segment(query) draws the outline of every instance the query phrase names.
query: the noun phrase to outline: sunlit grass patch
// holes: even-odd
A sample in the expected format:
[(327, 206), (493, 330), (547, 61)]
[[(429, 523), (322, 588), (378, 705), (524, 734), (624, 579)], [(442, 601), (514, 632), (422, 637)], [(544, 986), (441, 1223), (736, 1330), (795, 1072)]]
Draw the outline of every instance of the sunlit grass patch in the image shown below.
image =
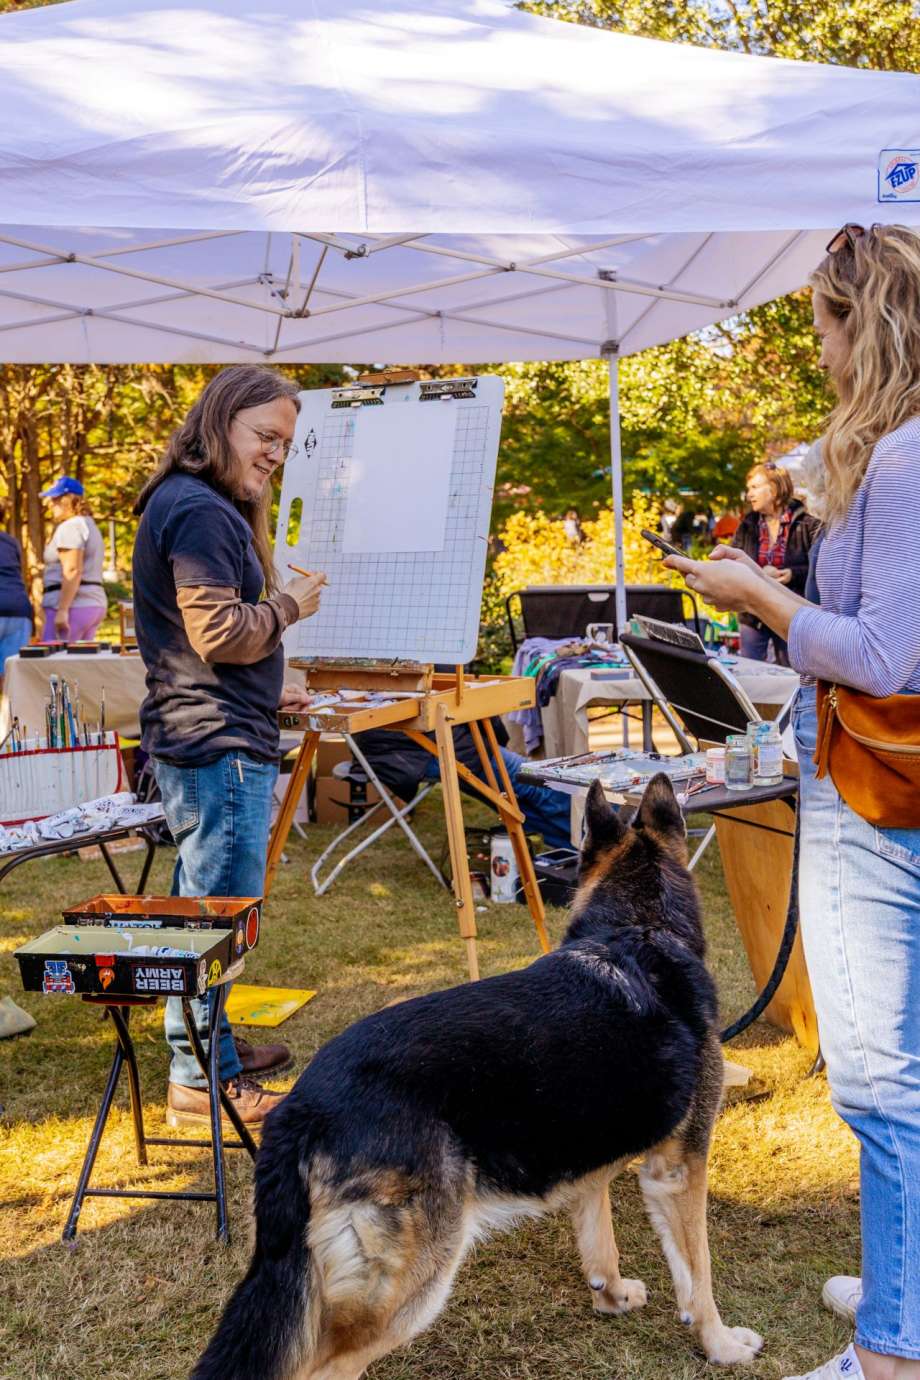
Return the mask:
[[(112, 1031), (99, 1012), (74, 999), (22, 994), (12, 948), (57, 921), (61, 907), (109, 886), (103, 867), (67, 858), (19, 868), (0, 890), (0, 989), (33, 1013), (39, 1024), (30, 1037), (0, 1044), (0, 1380), (183, 1380), (213, 1327), (220, 1308), (244, 1270), (249, 1256), (251, 1165), (239, 1151), (227, 1156), (233, 1242), (227, 1250), (215, 1247), (212, 1205), (88, 1199), (73, 1251), (59, 1237), (112, 1055)], [(819, 1288), (825, 1275), (859, 1268), (856, 1146), (831, 1109), (824, 1076), (808, 1077), (812, 1058), (785, 1035), (760, 1022), (731, 1047), (731, 1057), (751, 1069), (759, 1101), (733, 1100), (717, 1122), (713, 1148), (710, 1217), (716, 1296), (727, 1322), (755, 1327), (768, 1337), (768, 1351), (749, 1373), (769, 1379), (807, 1370), (843, 1345), (847, 1330), (820, 1309)], [(528, 1224), (479, 1248), (461, 1271), (449, 1306), (434, 1327), (408, 1349), (375, 1365), (369, 1380), (699, 1380), (712, 1373), (678, 1321), (666, 1265), (644, 1213), (633, 1173), (613, 1185), (614, 1214), (624, 1273), (647, 1280), (648, 1308), (619, 1320), (593, 1315), (566, 1218)], [(309, 844), (293, 841), (266, 912), (260, 945), (246, 965), (247, 982), (318, 988), (318, 997), (275, 1032), (244, 1031), (251, 1040), (282, 1038), (292, 1045), (295, 1065), (272, 1084), (287, 1089), (320, 1045), (357, 1018), (393, 1002), (464, 980), (465, 960), (452, 902), (394, 830), (348, 868), (324, 898), (314, 898), (307, 870), (331, 833), (312, 829)], [(147, 1168), (137, 1167), (124, 1087), (101, 1145), (94, 1181), (100, 1185), (208, 1189), (213, 1178), (207, 1151), (151, 1146)], [(712, 961), (727, 1019), (745, 1009), (755, 994), (712, 847), (701, 865)], [(522, 905), (478, 909), (481, 966), (485, 975), (526, 964), (539, 952), (530, 919)], [(132, 1013), (148, 1131), (165, 1135), (166, 1054), (160, 1007)], [(444, 829), (436, 796), (421, 807), (416, 821), (426, 846), (437, 857)], [(172, 857), (162, 850), (149, 889), (168, 891)], [(565, 930), (565, 913), (551, 910), (547, 923), (554, 940)]]

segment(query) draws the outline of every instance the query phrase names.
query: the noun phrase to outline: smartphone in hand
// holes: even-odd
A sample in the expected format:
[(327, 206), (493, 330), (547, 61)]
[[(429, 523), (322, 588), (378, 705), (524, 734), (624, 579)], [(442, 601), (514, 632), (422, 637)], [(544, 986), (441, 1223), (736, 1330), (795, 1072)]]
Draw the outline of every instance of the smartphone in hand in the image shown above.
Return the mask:
[(667, 541), (658, 534), (644, 528), (640, 530), (641, 536), (651, 544), (667, 555), (686, 557), (687, 553)]

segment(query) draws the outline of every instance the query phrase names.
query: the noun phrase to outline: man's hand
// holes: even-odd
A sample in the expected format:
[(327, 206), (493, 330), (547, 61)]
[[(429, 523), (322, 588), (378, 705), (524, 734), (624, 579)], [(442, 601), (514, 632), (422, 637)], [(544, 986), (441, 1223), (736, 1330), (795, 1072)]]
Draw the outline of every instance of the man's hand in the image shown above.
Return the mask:
[(320, 572), (307, 576), (296, 574), (285, 584), (283, 591), (294, 599), (298, 606), (299, 618), (303, 619), (313, 615), (319, 610), (322, 587), (327, 584), (326, 576)]
[(69, 633), (69, 609), (62, 609), (58, 608), (55, 612), (54, 621), (55, 632), (62, 638), (66, 639)]
[(302, 713), (308, 711), (312, 698), (312, 693), (305, 686), (294, 683), (284, 683), (278, 705), (279, 710), (284, 710), (294, 713)]

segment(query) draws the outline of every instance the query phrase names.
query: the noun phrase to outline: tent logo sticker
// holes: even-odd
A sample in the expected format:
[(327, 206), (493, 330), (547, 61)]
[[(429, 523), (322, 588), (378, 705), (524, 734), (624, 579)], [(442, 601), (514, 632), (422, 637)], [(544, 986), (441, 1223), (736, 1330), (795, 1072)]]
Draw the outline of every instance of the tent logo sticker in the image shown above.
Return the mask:
[(904, 150), (885, 149), (880, 152), (877, 171), (878, 183), (877, 198), (879, 202), (920, 202), (920, 149)]

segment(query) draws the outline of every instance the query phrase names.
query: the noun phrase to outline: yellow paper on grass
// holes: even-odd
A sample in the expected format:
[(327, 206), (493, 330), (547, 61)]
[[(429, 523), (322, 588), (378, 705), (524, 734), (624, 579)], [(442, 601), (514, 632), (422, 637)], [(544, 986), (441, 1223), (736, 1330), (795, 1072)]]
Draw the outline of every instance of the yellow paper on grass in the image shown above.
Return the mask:
[(227, 1001), (225, 1010), (228, 1020), (234, 1024), (268, 1027), (277, 1027), (316, 995), (314, 990), (269, 987), (234, 983)]

